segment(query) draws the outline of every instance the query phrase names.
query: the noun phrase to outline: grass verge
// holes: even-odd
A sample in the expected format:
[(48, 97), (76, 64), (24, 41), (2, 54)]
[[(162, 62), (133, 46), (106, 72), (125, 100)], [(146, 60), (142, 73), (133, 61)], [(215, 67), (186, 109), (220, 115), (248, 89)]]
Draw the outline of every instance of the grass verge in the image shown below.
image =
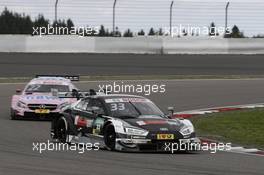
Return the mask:
[(220, 113), (210, 114), (203, 116), (198, 116), (191, 119), (196, 129), (196, 131), (199, 136), (203, 136), (208, 138), (226, 142), (230, 142), (233, 144), (238, 144), (251, 147), (256, 147), (264, 150), (264, 109), (260, 108), (258, 109), (250, 110), (246, 110), (227, 112)]

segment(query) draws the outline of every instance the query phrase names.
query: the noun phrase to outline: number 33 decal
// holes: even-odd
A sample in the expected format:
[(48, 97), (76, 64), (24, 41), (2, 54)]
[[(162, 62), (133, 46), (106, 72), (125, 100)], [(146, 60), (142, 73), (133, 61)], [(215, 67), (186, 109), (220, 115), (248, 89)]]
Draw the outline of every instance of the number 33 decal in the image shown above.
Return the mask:
[(125, 106), (124, 103), (112, 103), (111, 106), (111, 111), (115, 111), (119, 110), (122, 111), (120, 110), (125, 110)]

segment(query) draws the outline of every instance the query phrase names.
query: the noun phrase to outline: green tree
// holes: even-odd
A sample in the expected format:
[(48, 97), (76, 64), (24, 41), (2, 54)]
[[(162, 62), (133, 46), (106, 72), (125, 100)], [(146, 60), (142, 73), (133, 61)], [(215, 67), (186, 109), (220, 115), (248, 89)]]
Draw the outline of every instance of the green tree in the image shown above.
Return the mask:
[(115, 29), (115, 33), (113, 33), (113, 30), (110, 35), (116, 37), (121, 37), (122, 35), (117, 26)]
[(49, 23), (49, 20), (45, 19), (45, 17), (44, 16), (40, 14), (34, 22), (33, 25), (36, 27), (47, 27)]
[(259, 34), (255, 36), (252, 37), (255, 38), (264, 38), (264, 35), (263, 34)]
[(105, 34), (106, 38), (107, 37), (111, 36), (111, 32), (110, 34), (109, 29), (106, 29)]
[(245, 37), (242, 31), (241, 33), (239, 29), (235, 24), (234, 27), (233, 26), (232, 31), (230, 37), (233, 38), (244, 38)]
[(33, 23), (30, 17), (24, 14), (21, 15), (21, 14), (10, 12), (6, 7), (2, 13), (1, 12), (0, 19), (0, 34), (30, 34), (32, 33), (32, 29)]
[(148, 34), (150, 36), (154, 36), (155, 34), (155, 32), (153, 28), (151, 28)]
[(185, 29), (183, 29), (182, 32), (183, 36), (187, 36), (188, 34), (187, 30)]
[(138, 33), (139, 36), (144, 36), (145, 34), (144, 30), (142, 28)]
[(218, 36), (219, 34), (216, 30), (216, 26), (213, 21), (210, 25), (209, 30), (209, 36)]
[(164, 33), (162, 29), (161, 27), (157, 33), (157, 35), (162, 36), (164, 35)]
[(58, 22), (54, 21), (53, 26), (56, 27), (67, 27), (67, 25), (65, 21), (65, 20), (58, 19), (60, 20), (56, 21)]
[(72, 20), (71, 19), (67, 19), (66, 24), (69, 30), (71, 30), (72, 27), (74, 27), (74, 24)]
[(130, 29), (128, 29), (124, 32), (123, 37), (133, 37), (133, 34)]
[(106, 32), (104, 26), (102, 24), (100, 27), (98, 36), (106, 36)]

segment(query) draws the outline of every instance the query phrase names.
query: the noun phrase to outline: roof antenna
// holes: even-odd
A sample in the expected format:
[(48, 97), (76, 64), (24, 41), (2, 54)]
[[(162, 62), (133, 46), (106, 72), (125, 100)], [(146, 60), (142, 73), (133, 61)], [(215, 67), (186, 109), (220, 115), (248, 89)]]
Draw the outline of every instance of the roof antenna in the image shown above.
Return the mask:
[(77, 98), (78, 101), (80, 99), (80, 95), (78, 91), (79, 90), (73, 89), (72, 90), (72, 96)]

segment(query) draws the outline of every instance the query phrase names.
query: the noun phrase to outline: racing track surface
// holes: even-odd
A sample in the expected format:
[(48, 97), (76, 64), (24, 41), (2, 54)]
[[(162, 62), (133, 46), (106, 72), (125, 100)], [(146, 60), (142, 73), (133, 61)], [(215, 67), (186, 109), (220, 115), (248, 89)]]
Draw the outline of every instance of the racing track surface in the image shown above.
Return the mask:
[[(32, 142), (45, 142), (49, 137), (49, 122), (33, 121), (13, 121), (9, 120), (9, 103), (11, 94), (19, 87), (24, 86), (21, 84), (0, 84), (0, 95), (1, 103), (0, 108), (1, 112), (0, 117), (0, 174), (7, 175), (11, 174), (32, 175), (47, 175), (51, 174), (78, 175), (102, 175), (107, 174), (122, 175), (149, 174), (154, 175), (169, 174), (173, 175), (177, 174), (186, 175), (190, 175), (195, 174), (200, 175), (204, 174), (209, 175), (262, 175), (264, 171), (264, 158), (251, 155), (240, 154), (221, 152), (214, 154), (203, 152), (196, 154), (172, 154), (138, 153), (123, 153), (104, 151), (105, 150), (85, 152), (83, 155), (76, 152), (46, 152), (42, 154), (32, 151)], [(263, 90), (264, 82), (263, 78), (258, 80), (193, 80), (167, 81), (166, 95), (152, 95), (150, 98), (163, 107), (173, 103), (176, 106), (178, 111), (192, 109), (200, 107), (263, 102), (264, 96)], [(78, 85), (81, 89), (88, 89), (92, 87), (96, 87), (96, 83), (82, 83)], [(144, 82), (150, 84), (155, 82)]]
[(92, 75), (264, 75), (264, 62), (263, 55), (145, 55), (123, 54), (74, 54), (66, 53), (68, 54), (29, 53), (31, 54), (23, 53), (0, 53), (0, 77), (13, 76), (31, 76), (37, 74), (47, 74), (47, 72), (51, 74), (65, 74), (66, 71), (69, 74)]

